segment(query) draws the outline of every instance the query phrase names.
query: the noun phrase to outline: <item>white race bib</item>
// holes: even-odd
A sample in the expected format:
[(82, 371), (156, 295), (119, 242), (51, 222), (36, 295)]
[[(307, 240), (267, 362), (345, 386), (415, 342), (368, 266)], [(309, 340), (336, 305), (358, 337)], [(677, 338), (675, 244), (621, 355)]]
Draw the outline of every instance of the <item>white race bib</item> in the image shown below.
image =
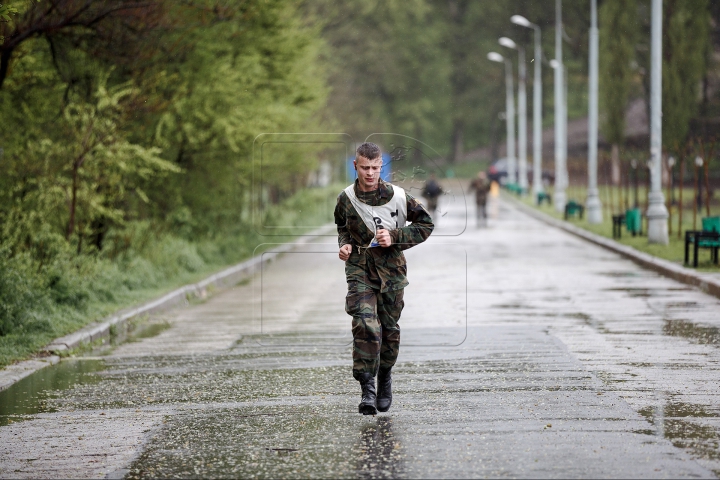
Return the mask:
[[(405, 191), (400, 187), (393, 185), (393, 196), (387, 204), (379, 206), (371, 206), (363, 202), (355, 195), (354, 188), (354, 183), (344, 190), (356, 210), (369, 230), (375, 233), (380, 227), (390, 231), (405, 226), (407, 217), (407, 203)], [(367, 247), (375, 247), (379, 245), (375, 236)]]

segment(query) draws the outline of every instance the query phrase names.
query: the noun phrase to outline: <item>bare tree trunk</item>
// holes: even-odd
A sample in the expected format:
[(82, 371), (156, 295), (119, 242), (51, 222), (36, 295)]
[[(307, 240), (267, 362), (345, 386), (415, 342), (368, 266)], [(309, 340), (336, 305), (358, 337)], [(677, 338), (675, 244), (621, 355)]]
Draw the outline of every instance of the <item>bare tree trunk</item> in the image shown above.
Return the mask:
[(705, 200), (706, 208), (706, 216), (710, 216), (711, 213), (710, 210), (711, 194), (709, 180), (709, 165), (711, 157), (711, 153), (706, 160), (705, 158), (704, 167), (704, 176), (705, 186), (706, 202)]
[(694, 163), (693, 189), (693, 230), (697, 230), (697, 222), (698, 200), (699, 197), (698, 192), (698, 166)]
[(9, 65), (10, 60), (14, 49), (10, 48), (6, 50), (3, 50), (0, 56), (0, 89), (1, 91), (5, 79), (8, 73)]
[(618, 144), (614, 143), (611, 150), (611, 170), (612, 184), (616, 186), (620, 186), (620, 176), (621, 178), (620, 167), (619, 148)]
[(683, 191), (686, 166), (685, 159), (686, 155), (684, 150), (680, 154), (679, 179), (678, 183), (679, 185), (678, 212), (678, 239), (682, 239), (682, 228), (683, 206)]
[(83, 239), (82, 228), (82, 224), (79, 224), (78, 229), (78, 240), (77, 251), (77, 255), (80, 255), (82, 252)]
[[(624, 209), (624, 203), (622, 173), (622, 164), (618, 164), (618, 169), (620, 173), (619, 178), (619, 182), (617, 186), (618, 196), (618, 207), (617, 212), (621, 214)], [(611, 187), (612, 188), (616, 187), (613, 184)], [(609, 168), (612, 169), (612, 164)]]
[(79, 167), (76, 162), (73, 166), (72, 185), (70, 211), (66, 235), (66, 240), (69, 241), (71, 237), (74, 232), (75, 225), (76, 211), (77, 200), (78, 180), (78, 171)]
[(666, 204), (666, 208), (668, 212), (668, 235), (672, 235), (673, 231), (672, 220), (672, 187), (673, 189), (672, 180), (672, 171), (667, 162), (663, 162), (663, 176), (665, 178), (667, 189)]

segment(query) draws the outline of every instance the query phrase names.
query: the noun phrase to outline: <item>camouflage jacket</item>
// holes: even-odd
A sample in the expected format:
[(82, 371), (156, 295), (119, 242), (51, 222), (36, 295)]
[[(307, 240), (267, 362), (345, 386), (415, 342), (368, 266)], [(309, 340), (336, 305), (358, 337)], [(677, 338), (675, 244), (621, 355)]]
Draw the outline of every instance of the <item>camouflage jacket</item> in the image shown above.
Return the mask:
[(473, 189), (476, 190), (476, 205), (482, 205), (486, 204), (487, 200), (487, 195), (490, 190), (490, 183), (488, 180), (484, 180), (477, 178), (470, 183), (468, 190), (469, 194)]
[[(352, 253), (346, 262), (345, 269), (347, 282), (358, 281), (372, 288), (376, 288), (383, 292), (398, 290), (408, 286), (406, 260), (402, 251), (425, 241), (430, 235), (434, 228), (431, 217), (422, 205), (407, 192), (407, 221), (412, 224), (390, 231), (393, 244), (389, 247), (364, 248), (373, 238), (375, 233), (367, 227), (344, 191), (338, 196), (334, 216), (338, 232), (338, 243), (340, 247), (346, 244), (353, 245)], [(388, 203), (394, 194), (392, 185), (381, 180), (378, 189), (372, 192), (360, 192), (356, 179), (355, 192), (360, 200), (372, 206), (379, 206)]]

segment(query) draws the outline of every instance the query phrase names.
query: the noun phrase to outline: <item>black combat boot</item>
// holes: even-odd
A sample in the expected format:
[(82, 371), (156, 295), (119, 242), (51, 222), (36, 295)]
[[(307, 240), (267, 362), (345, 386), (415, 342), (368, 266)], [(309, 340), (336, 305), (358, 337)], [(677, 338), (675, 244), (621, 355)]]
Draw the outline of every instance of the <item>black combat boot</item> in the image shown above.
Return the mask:
[(362, 391), (362, 398), (358, 408), (360, 413), (364, 415), (377, 415), (376, 402), (376, 398), (375, 377), (369, 373), (361, 373), (357, 378), (360, 383)]
[(391, 367), (386, 369), (382, 368), (379, 369), (378, 378), (378, 390), (376, 403), (378, 412), (386, 412), (389, 410), (392, 403), (392, 386)]

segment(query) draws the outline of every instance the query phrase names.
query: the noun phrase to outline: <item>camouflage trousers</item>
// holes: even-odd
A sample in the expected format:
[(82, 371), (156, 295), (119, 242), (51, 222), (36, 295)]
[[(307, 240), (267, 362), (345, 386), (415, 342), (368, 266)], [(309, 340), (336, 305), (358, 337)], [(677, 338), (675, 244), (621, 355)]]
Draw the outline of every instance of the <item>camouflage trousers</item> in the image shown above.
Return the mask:
[(398, 323), (404, 304), (403, 297), (404, 293), (402, 289), (384, 293), (356, 281), (349, 281), (348, 286), (348, 293), (346, 299), (346, 312), (352, 316), (353, 350), (353, 376), (357, 379), (360, 374), (366, 372), (376, 375), (379, 368), (388, 368), (394, 365), (398, 357), (400, 340), (400, 327)]

